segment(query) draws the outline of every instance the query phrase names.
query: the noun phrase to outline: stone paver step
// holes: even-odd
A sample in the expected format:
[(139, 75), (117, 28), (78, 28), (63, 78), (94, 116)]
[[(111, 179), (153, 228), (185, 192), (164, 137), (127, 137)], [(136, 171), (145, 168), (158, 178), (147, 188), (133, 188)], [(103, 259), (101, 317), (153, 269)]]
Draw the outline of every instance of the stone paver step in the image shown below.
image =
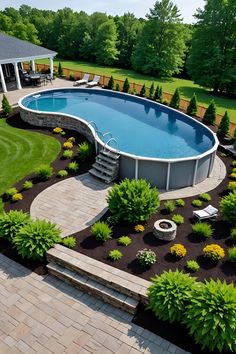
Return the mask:
[(96, 260), (80, 253), (67, 248), (61, 245), (57, 244), (54, 248), (50, 249), (47, 253), (47, 258), (48, 262), (52, 262), (73, 271), (80, 275), (85, 275), (90, 278), (101, 284), (118, 291), (123, 294), (132, 298), (137, 301), (142, 300), (147, 301), (147, 288), (152, 284), (148, 281), (143, 279)]
[(106, 183), (111, 183), (113, 181), (113, 177), (107, 175), (102, 172), (99, 171), (94, 168), (93, 168), (89, 170), (89, 173), (94, 176), (102, 180)]
[(102, 166), (98, 163), (97, 162), (92, 165), (96, 170), (97, 170), (109, 176), (114, 177), (112, 176), (117, 176), (117, 171), (112, 169), (106, 168)]
[(57, 264), (51, 262), (47, 266), (49, 274), (53, 275), (62, 280), (84, 291), (89, 294), (94, 296), (99, 299), (112, 305), (128, 312), (132, 314), (135, 314), (138, 303), (138, 301), (120, 293), (119, 292), (99, 283), (85, 275), (80, 275), (75, 272), (65, 268)]

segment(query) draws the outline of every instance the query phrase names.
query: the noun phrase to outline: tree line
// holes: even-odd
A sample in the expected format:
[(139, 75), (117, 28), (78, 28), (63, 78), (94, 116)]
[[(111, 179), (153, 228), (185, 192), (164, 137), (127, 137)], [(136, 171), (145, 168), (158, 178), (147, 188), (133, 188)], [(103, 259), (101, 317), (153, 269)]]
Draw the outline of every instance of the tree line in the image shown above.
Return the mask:
[(184, 24), (178, 7), (170, 0), (156, 1), (145, 18), (137, 18), (131, 13), (126, 13), (121, 16), (112, 16), (98, 12), (89, 15), (82, 11), (76, 12), (69, 8), (61, 9), (57, 11), (45, 10), (40, 10), (23, 4), (18, 10), (9, 7), (0, 12), (0, 31), (48, 48), (57, 51), (60, 58), (85, 60), (108, 66), (131, 68), (139, 72), (153, 75), (157, 77), (170, 77), (174, 75), (188, 76), (196, 83), (204, 87), (211, 89), (216, 93), (231, 95), (236, 95), (236, 0), (205, 0), (205, 5), (203, 9), (198, 9), (195, 14), (196, 22), (193, 26)]

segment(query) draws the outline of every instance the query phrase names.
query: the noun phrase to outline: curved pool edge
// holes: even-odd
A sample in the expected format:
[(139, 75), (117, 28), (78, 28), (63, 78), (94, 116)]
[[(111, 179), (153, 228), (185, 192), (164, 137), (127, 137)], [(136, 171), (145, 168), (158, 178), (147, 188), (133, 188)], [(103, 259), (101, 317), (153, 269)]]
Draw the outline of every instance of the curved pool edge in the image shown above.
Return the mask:
[[(39, 111), (30, 109), (23, 105), (21, 101), (30, 96), (36, 96), (45, 92), (64, 90), (79, 90), (97, 92), (101, 92), (101, 89), (87, 89), (74, 87), (62, 88), (50, 89), (39, 91), (26, 95), (19, 100), (18, 104), (20, 108), (20, 114), (22, 119), (28, 123), (40, 126), (52, 127), (59, 126), (63, 128), (71, 129), (77, 131), (82, 134), (91, 142), (95, 142), (98, 151), (105, 146), (110, 150), (121, 155), (120, 164), (120, 178), (145, 178), (151, 183), (162, 189), (176, 189), (188, 186), (192, 186), (201, 182), (205, 179), (210, 176), (214, 162), (215, 156), (219, 143), (217, 136), (212, 130), (199, 121), (196, 122), (211, 133), (214, 138), (214, 144), (212, 148), (201, 154), (192, 157), (170, 159), (147, 157), (130, 154), (119, 150), (104, 143), (99, 137), (91, 123), (86, 121), (80, 117), (64, 113)], [(197, 120), (181, 112), (177, 111), (179, 113), (191, 120)], [(128, 94), (119, 92), (118, 94), (133, 98), (135, 96)], [(154, 103), (174, 111), (176, 110), (170, 107), (167, 107), (159, 103)], [(137, 99), (143, 100), (150, 102), (147, 98), (137, 97)], [(103, 89), (102, 91), (109, 93), (112, 91)]]

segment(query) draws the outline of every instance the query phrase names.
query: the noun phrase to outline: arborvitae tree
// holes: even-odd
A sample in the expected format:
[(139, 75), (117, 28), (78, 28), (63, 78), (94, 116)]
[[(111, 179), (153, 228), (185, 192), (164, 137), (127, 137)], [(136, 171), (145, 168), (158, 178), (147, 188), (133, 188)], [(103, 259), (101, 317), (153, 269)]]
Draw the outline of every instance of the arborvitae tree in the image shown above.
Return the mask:
[(5, 116), (7, 116), (12, 113), (13, 110), (6, 96), (3, 93), (2, 105), (2, 109)]
[(163, 96), (162, 98), (163, 94), (162, 86), (160, 86), (159, 88), (158, 97), (160, 98), (158, 98), (161, 103)]
[(115, 91), (120, 91), (120, 86), (118, 82), (115, 87)]
[(145, 97), (146, 93), (146, 88), (145, 84), (144, 84), (141, 89), (140, 91), (140, 95), (141, 97)]
[(187, 114), (192, 116), (196, 116), (197, 112), (197, 99), (195, 93), (194, 94), (191, 99), (187, 108)]
[(152, 98), (153, 98), (155, 90), (154, 88), (154, 84), (153, 82), (149, 90), (149, 97)]
[(61, 64), (61, 62), (59, 62), (58, 67), (58, 76), (62, 76), (63, 74), (63, 70)]
[(228, 134), (230, 121), (227, 110), (221, 120), (220, 125), (219, 125), (217, 133), (222, 136), (224, 136)]
[(111, 90), (113, 90), (115, 85), (113, 76), (111, 76), (108, 83), (107, 88)]
[(215, 123), (216, 115), (216, 109), (214, 100), (213, 99), (210, 103), (210, 104), (206, 110), (203, 118), (203, 123), (207, 124), (212, 125)]
[(127, 77), (124, 82), (123, 89), (121, 90), (125, 93), (128, 93), (130, 89), (130, 85)]
[(179, 89), (177, 88), (174, 93), (174, 94), (171, 99), (170, 103), (170, 107), (177, 109), (179, 108), (180, 102), (180, 96)]
[(153, 97), (156, 102), (159, 98), (159, 85), (157, 85), (155, 92)]

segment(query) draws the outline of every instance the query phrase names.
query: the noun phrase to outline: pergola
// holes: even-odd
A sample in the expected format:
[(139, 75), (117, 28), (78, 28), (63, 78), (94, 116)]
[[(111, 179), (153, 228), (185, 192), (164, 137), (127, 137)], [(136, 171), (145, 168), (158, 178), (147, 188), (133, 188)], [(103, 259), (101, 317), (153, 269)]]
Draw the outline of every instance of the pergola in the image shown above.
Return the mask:
[(14, 72), (16, 81), (17, 89), (22, 89), (21, 84), (19, 72), (19, 64), (22, 68), (22, 62), (31, 62), (32, 71), (35, 71), (35, 60), (48, 58), (50, 61), (50, 73), (53, 77), (53, 59), (57, 53), (48, 49), (14, 37), (7, 35), (4, 33), (0, 32), (0, 79), (2, 86), (3, 92), (7, 92), (7, 88), (4, 74), (3, 69), (3, 65), (13, 64), (14, 68)]

